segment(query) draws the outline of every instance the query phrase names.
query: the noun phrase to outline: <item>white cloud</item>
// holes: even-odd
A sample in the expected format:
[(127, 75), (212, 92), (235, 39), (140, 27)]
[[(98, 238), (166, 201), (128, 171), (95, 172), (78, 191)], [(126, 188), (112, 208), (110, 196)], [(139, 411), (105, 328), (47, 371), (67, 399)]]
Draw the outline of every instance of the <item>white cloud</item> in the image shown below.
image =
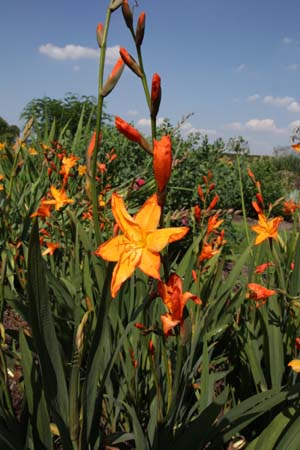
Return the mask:
[(138, 111), (136, 110), (128, 110), (127, 113), (129, 116), (134, 116), (138, 115)]
[[(53, 59), (60, 60), (78, 60), (83, 58), (88, 59), (99, 59), (99, 50), (97, 49), (71, 44), (65, 45), (64, 47), (60, 47), (50, 43), (39, 46), (39, 52)], [(116, 60), (119, 56), (119, 46), (117, 45), (112, 47), (107, 48), (106, 55), (106, 60), (107, 64), (114, 64)]]
[(225, 128), (232, 130), (238, 131), (243, 129), (243, 125), (239, 122), (232, 122), (227, 124), (226, 123)]
[(299, 103), (295, 101), (294, 101), (288, 105), (287, 110), (293, 112), (300, 112), (300, 103)]
[(247, 97), (248, 102), (249, 101), (252, 102), (257, 100), (261, 97), (260, 96), (259, 94), (254, 94)]
[[(137, 121), (137, 126), (146, 128), (150, 128), (151, 126), (151, 119), (146, 118), (142, 118)], [(158, 126), (162, 124), (165, 118), (159, 117), (156, 122)]]
[(252, 119), (246, 122), (245, 127), (250, 130), (253, 131), (263, 132), (282, 133), (287, 131), (285, 129), (277, 128), (274, 120), (272, 119), (266, 118), (268, 119)]
[(280, 106), (287, 106), (291, 104), (294, 100), (294, 98), (289, 96), (281, 97), (266, 96), (263, 98), (263, 102), (267, 104), (275, 105)]
[(293, 41), (293, 39), (288, 37), (284, 37), (282, 40), (283, 43), (286, 44), (291, 44)]
[(288, 128), (291, 130), (293, 130), (299, 127), (300, 127), (300, 120), (296, 120), (294, 121), (290, 123), (289, 122)]
[(294, 71), (298, 69), (299, 65), (300, 64), (295, 63), (293, 64), (291, 64), (286, 67), (289, 71), (290, 70)]
[(196, 128), (189, 122), (185, 122), (179, 126), (182, 132), (187, 135), (187, 134), (196, 133), (200, 133), (203, 135), (209, 135), (214, 136), (217, 134), (217, 130), (213, 129), (203, 128)]
[(246, 69), (246, 65), (244, 64), (240, 64), (240, 65), (236, 67), (236, 71), (239, 72), (241, 72), (245, 70)]

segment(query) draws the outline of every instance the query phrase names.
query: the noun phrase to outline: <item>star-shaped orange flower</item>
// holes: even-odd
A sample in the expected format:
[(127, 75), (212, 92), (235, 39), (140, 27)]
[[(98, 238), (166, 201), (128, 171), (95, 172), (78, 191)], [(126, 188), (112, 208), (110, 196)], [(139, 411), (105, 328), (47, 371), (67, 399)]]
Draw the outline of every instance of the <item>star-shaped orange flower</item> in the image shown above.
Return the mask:
[(160, 257), (159, 252), (167, 245), (184, 237), (188, 231), (188, 227), (169, 228), (157, 229), (159, 223), (161, 212), (161, 208), (158, 203), (156, 194), (152, 195), (144, 204), (134, 217), (130, 216), (125, 207), (122, 197), (116, 193), (113, 193), (111, 201), (112, 207), (112, 211), (118, 226), (123, 233), (112, 238), (99, 246), (95, 253), (97, 255), (108, 261), (117, 261), (112, 277), (111, 288), (112, 297), (115, 297), (121, 286), (133, 273), (137, 267), (152, 278), (160, 279)]
[(45, 205), (51, 205), (51, 204), (55, 205), (55, 209), (58, 211), (59, 210), (66, 204), (74, 203), (74, 199), (69, 199), (66, 194), (64, 189), (59, 190), (57, 189), (52, 185), (51, 185), (50, 189), (53, 199), (54, 200), (44, 200), (43, 203)]
[(255, 301), (256, 307), (259, 307), (266, 303), (266, 299), (271, 296), (276, 294), (275, 290), (268, 289), (261, 285), (256, 283), (250, 283), (249, 282), (248, 287), (250, 291), (248, 295), (250, 299)]
[(258, 214), (258, 224), (251, 227), (252, 230), (258, 234), (255, 241), (255, 245), (258, 245), (268, 238), (272, 238), (276, 240), (278, 239), (278, 228), (280, 223), (283, 219), (281, 217), (277, 217), (272, 219), (267, 219), (265, 215), (261, 213), (262, 214)]
[(182, 280), (177, 274), (173, 273), (170, 277), (167, 284), (159, 282), (158, 287), (158, 291), (164, 303), (168, 307), (169, 312), (164, 314), (160, 316), (162, 323), (163, 331), (166, 336), (171, 335), (171, 331), (177, 324), (182, 324), (183, 320), (183, 314), (184, 308), (188, 300), (193, 300), (197, 304), (201, 304), (201, 300), (195, 295), (189, 292), (182, 293)]

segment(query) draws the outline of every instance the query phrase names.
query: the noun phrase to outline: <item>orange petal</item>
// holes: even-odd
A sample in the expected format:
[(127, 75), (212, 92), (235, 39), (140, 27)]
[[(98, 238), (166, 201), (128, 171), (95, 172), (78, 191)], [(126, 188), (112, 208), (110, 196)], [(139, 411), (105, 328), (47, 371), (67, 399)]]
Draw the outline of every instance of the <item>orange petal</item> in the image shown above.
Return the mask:
[(112, 197), (112, 211), (116, 221), (120, 228), (129, 240), (137, 241), (141, 240), (141, 231), (140, 227), (132, 217), (130, 216), (125, 207), (123, 199), (119, 194), (113, 192)]
[(300, 361), (299, 359), (295, 359), (291, 361), (288, 364), (288, 366), (292, 368), (292, 370), (298, 373), (300, 373)]
[(166, 314), (160, 316), (162, 324), (164, 334), (167, 336), (171, 334), (171, 330), (177, 325), (180, 323), (180, 320), (173, 320), (171, 314), (166, 313)]
[(156, 279), (160, 279), (160, 275), (159, 271), (160, 265), (160, 255), (157, 253), (150, 252), (148, 249), (144, 248), (142, 252), (141, 260), (140, 261), (138, 266), (140, 270), (141, 270), (147, 275)]
[(119, 261), (115, 267), (113, 272), (111, 284), (111, 289), (112, 297), (114, 298), (119, 290), (122, 284), (129, 278), (130, 278), (140, 261), (141, 257), (142, 249), (137, 249), (132, 251), (123, 253)]
[(127, 238), (123, 235), (119, 235), (117, 236), (112, 238), (99, 246), (95, 252), (96, 255), (101, 257), (105, 260), (110, 261), (117, 261), (121, 258), (121, 254), (124, 253), (125, 247), (129, 242)]
[(188, 227), (179, 227), (177, 228), (167, 228), (156, 230), (147, 234), (147, 247), (150, 251), (155, 252), (159, 252), (167, 245), (173, 242), (181, 239), (185, 236), (189, 229)]
[(140, 226), (143, 230), (148, 231), (155, 230), (158, 226), (161, 213), (161, 208), (158, 204), (157, 197), (156, 193), (149, 198), (147, 200), (135, 216), (134, 219)]

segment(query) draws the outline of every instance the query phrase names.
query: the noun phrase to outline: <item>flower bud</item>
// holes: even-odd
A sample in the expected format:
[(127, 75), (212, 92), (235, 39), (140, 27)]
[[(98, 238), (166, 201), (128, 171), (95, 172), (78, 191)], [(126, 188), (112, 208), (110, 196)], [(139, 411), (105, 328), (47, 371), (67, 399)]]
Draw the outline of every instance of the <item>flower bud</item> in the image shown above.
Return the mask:
[(153, 166), (154, 174), (158, 188), (158, 192), (163, 192), (168, 182), (171, 175), (172, 167), (172, 145), (170, 136), (163, 136), (159, 141), (154, 139), (153, 156)]
[(103, 87), (101, 91), (102, 98), (108, 95), (113, 89), (116, 85), (120, 78), (124, 69), (124, 62), (122, 58), (119, 58), (114, 67)]
[(148, 141), (140, 134), (138, 130), (137, 130), (128, 123), (121, 118), (117, 116), (116, 115), (115, 121), (115, 125), (119, 132), (120, 132), (124, 135), (130, 140), (137, 143), (146, 151), (152, 155), (152, 149)]
[(121, 6), (122, 2), (122, 0), (111, 0), (109, 8), (112, 11), (114, 11)]
[(153, 76), (152, 80), (151, 95), (151, 116), (152, 118), (156, 118), (159, 108), (161, 100), (161, 81), (160, 77), (156, 72)]
[(128, 28), (132, 31), (133, 31), (133, 15), (131, 9), (128, 4), (128, 0), (123, 0), (122, 5), (122, 11), (125, 22)]
[(99, 23), (97, 26), (96, 31), (96, 36), (99, 48), (101, 48), (103, 39), (103, 24)]
[(146, 17), (144, 12), (142, 12), (139, 17), (138, 20), (136, 30), (135, 41), (137, 46), (140, 47), (142, 44), (144, 36), (145, 26), (145, 19)]
[(134, 58), (129, 54), (125, 48), (121, 48), (120, 51), (120, 55), (124, 62), (135, 74), (141, 78), (142, 76), (142, 72), (139, 65), (138, 64)]

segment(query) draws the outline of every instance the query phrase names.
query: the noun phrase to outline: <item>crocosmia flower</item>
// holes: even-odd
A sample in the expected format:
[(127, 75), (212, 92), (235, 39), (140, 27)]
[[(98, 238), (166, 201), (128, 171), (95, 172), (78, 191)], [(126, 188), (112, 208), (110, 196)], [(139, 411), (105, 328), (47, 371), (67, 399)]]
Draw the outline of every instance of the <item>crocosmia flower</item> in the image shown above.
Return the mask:
[(164, 282), (159, 282), (158, 287), (158, 292), (167, 308), (169, 312), (165, 314), (161, 315), (162, 326), (164, 334), (167, 336), (172, 334), (172, 329), (177, 325), (181, 325), (183, 322), (183, 314), (184, 308), (188, 300), (193, 300), (197, 304), (201, 304), (201, 300), (195, 295), (189, 292), (182, 293), (182, 280), (177, 274), (173, 273), (170, 277), (167, 284), (162, 283)]
[(113, 261), (117, 262), (112, 275), (111, 290), (112, 297), (115, 297), (121, 286), (133, 273), (137, 267), (149, 276), (159, 280), (160, 278), (160, 256), (159, 252), (167, 245), (184, 237), (188, 231), (188, 227), (169, 228), (157, 229), (159, 223), (161, 212), (161, 208), (158, 203), (156, 194), (152, 195), (144, 204), (134, 217), (130, 216), (125, 207), (122, 197), (116, 193), (113, 193), (111, 201), (113, 214), (119, 228), (123, 234), (114, 237), (99, 246), (95, 253), (97, 255), (108, 261)]
[(272, 219), (267, 219), (265, 215), (261, 213), (261, 214), (258, 215), (258, 224), (251, 227), (251, 228), (254, 232), (258, 234), (255, 241), (255, 245), (259, 245), (260, 244), (265, 240), (269, 238), (271, 238), (277, 240), (278, 238), (278, 228), (280, 223), (283, 219), (281, 217), (277, 217)]

